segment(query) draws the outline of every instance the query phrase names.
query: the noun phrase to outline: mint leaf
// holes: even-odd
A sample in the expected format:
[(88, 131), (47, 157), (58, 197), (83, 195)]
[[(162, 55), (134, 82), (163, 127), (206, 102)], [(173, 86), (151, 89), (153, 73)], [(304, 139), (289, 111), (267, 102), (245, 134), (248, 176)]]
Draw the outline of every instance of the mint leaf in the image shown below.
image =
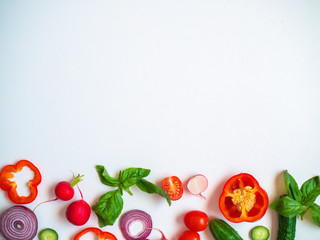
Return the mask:
[(165, 197), (170, 207), (171, 203), (171, 201), (169, 196), (163, 189), (152, 183), (144, 179), (141, 179), (140, 181), (136, 183), (136, 186), (142, 191), (150, 194), (154, 194), (154, 193), (158, 194), (163, 197)]
[(285, 217), (294, 217), (302, 213), (304, 209), (303, 205), (299, 202), (288, 196), (283, 196), (285, 197), (280, 198), (272, 203), (269, 207), (276, 211), (279, 214)]
[(316, 225), (320, 226), (320, 206), (314, 203), (315, 204), (311, 205), (312, 213), (312, 217), (313, 221)]
[(299, 188), (297, 183), (293, 177), (286, 171), (285, 174), (285, 185), (288, 192), (289, 197), (293, 198), (295, 200), (300, 202), (302, 198), (302, 194)]
[(92, 208), (92, 209), (96, 214), (98, 218), (99, 222), (99, 226), (102, 227), (109, 225), (113, 225), (118, 217), (119, 217), (122, 211), (123, 207), (123, 200), (119, 191), (118, 190), (114, 190), (102, 195)]
[(106, 185), (110, 186), (115, 187), (119, 186), (120, 182), (117, 179), (110, 176), (104, 166), (98, 165), (96, 166), (96, 170), (99, 176), (101, 182)]

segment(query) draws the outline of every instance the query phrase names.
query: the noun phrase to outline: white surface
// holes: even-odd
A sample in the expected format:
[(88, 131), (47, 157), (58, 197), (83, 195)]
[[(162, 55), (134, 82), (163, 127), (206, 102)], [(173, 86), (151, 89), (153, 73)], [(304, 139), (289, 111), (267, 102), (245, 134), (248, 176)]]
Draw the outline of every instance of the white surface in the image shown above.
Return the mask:
[[(300, 184), (307, 179), (320, 173), (320, 80), (320, 37), (319, 20), (320, 2), (313, 0), (236, 1), (232, 0), (212, 1), (79, 1), (0, 1), (0, 147), (1, 167), (23, 158), (29, 159), (40, 168), (43, 178), (38, 197), (29, 207), (33, 208), (37, 203), (53, 197), (52, 189), (57, 181), (72, 179), (69, 170), (85, 174), (85, 179), (80, 185), (86, 200), (92, 205), (101, 194), (111, 189), (100, 183), (94, 168), (96, 164), (104, 164), (112, 176), (122, 169), (134, 166), (152, 169), (148, 180), (159, 184), (164, 177), (177, 174), (184, 183), (194, 174), (201, 173), (209, 178), (209, 186), (205, 193), (207, 201), (187, 193), (170, 207), (161, 198), (148, 196), (133, 187), (134, 197), (124, 193), (124, 211), (135, 208), (145, 210), (152, 215), (155, 226), (162, 229), (170, 240), (177, 239), (178, 234), (185, 230), (182, 219), (184, 212), (196, 208), (205, 211), (210, 217), (222, 217), (217, 206), (217, 201), (224, 182), (233, 175), (243, 171), (253, 174), (267, 191), (272, 202), (283, 192), (282, 170), (288, 169)], [(85, 227), (75, 227), (68, 223), (63, 214), (67, 204), (63, 202), (55, 202), (38, 207), (39, 228), (51, 227), (57, 230), (62, 240), (71, 239), (81, 228), (98, 225), (94, 213)], [(276, 214), (269, 209), (266, 216), (257, 223), (232, 224), (246, 240), (252, 226), (263, 224), (271, 228), (271, 239), (275, 239), (277, 227)], [(297, 223), (297, 240), (315, 240), (320, 238), (320, 230), (307, 219)], [(0, 192), (0, 212), (12, 205), (4, 192)], [(122, 238), (117, 224), (104, 228)], [(212, 239), (208, 229), (200, 234), (202, 239)], [(161, 236), (155, 232), (152, 239)]]

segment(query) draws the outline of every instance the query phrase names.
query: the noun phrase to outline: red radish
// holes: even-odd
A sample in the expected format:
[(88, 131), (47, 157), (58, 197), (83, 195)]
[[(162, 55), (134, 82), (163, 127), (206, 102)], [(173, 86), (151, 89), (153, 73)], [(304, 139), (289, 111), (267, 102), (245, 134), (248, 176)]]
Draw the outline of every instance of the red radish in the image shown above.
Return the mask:
[(200, 174), (193, 176), (188, 182), (187, 187), (191, 194), (196, 195), (198, 195), (206, 199), (202, 194), (207, 188), (208, 186), (208, 182), (207, 178), (203, 175), (201, 174)]
[(82, 199), (73, 202), (69, 205), (66, 211), (66, 216), (69, 222), (75, 225), (79, 226), (83, 225), (89, 220), (91, 212), (91, 209), (88, 203)]
[(58, 199), (60, 199), (64, 201), (67, 201), (73, 198), (74, 194), (74, 190), (73, 187), (81, 181), (82, 181), (83, 174), (81, 177), (78, 173), (78, 176), (70, 183), (66, 181), (59, 182), (56, 186), (55, 189), (55, 193)]
[(77, 186), (79, 191), (81, 195), (81, 200), (78, 200), (71, 203), (67, 208), (66, 212), (66, 216), (69, 222), (75, 225), (79, 226), (83, 225), (89, 220), (91, 213), (91, 208), (88, 203), (83, 200), (83, 196), (78, 186)]
[(83, 178), (82, 180), (83, 175), (78, 174), (72, 182), (70, 183), (66, 181), (62, 181), (57, 184), (55, 188), (55, 192), (56, 198), (39, 203), (33, 210), (34, 211), (35, 211), (37, 207), (44, 203), (55, 201), (59, 199), (65, 201), (67, 201), (73, 198), (74, 194), (74, 190), (73, 187), (83, 180)]

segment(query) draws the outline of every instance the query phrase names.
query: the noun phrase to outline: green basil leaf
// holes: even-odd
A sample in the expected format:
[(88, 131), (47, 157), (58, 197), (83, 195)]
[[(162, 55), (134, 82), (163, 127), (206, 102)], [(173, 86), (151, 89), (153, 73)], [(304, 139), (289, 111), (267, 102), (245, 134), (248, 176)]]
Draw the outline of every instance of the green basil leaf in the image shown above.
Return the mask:
[(320, 182), (320, 178), (319, 176), (315, 176), (315, 177), (308, 179), (310, 180), (305, 181), (301, 187), (302, 197), (302, 202), (305, 202), (307, 198), (308, 200), (308, 195), (311, 194)]
[(311, 206), (315, 201), (320, 194), (320, 183), (318, 183), (313, 189), (312, 191), (308, 193), (308, 195), (304, 198), (303, 203), (306, 206)]
[(316, 176), (309, 179), (310, 180), (305, 181), (301, 187), (301, 191), (304, 196), (308, 195), (320, 182), (320, 177), (318, 176)]
[(312, 211), (312, 217), (313, 221), (316, 225), (320, 226), (320, 206), (314, 203), (315, 204), (311, 205)]
[(154, 194), (154, 193), (158, 194), (166, 199), (170, 207), (171, 203), (171, 201), (169, 196), (163, 189), (156, 185), (144, 179), (141, 179), (140, 181), (136, 183), (136, 186), (142, 191), (150, 194)]
[(96, 214), (98, 218), (99, 222), (99, 226), (102, 227), (109, 225), (113, 225), (122, 212), (123, 206), (123, 200), (121, 196), (120, 191), (116, 190), (105, 193), (105, 194), (102, 195), (92, 208), (93, 210)]
[(129, 168), (122, 171), (120, 176), (119, 177), (119, 181), (121, 182), (121, 186), (122, 188), (130, 193), (129, 188), (130, 187), (134, 185), (142, 179), (150, 174), (150, 170), (149, 169), (137, 168)]
[(283, 196), (285, 197), (280, 198), (272, 203), (269, 207), (274, 210), (279, 214), (285, 217), (294, 217), (302, 213), (304, 209), (303, 205), (299, 202), (295, 200), (288, 196)]
[(286, 171), (285, 174), (285, 185), (288, 192), (288, 195), (295, 200), (300, 202), (302, 198), (302, 194), (299, 188), (297, 183), (293, 177)]
[(110, 186), (115, 187), (119, 186), (120, 182), (117, 179), (110, 176), (104, 166), (98, 165), (96, 166), (96, 170), (99, 176), (101, 182), (106, 185)]

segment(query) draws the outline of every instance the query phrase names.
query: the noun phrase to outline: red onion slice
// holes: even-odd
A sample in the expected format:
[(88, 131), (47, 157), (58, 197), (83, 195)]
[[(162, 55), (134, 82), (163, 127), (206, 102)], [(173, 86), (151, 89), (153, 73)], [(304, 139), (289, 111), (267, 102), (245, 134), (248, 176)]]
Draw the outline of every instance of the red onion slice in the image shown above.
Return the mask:
[[(152, 230), (152, 220), (150, 215), (144, 211), (135, 209), (127, 212), (123, 214), (120, 220), (120, 228), (125, 239), (128, 240), (142, 240), (147, 238), (150, 234)], [(129, 228), (132, 223), (137, 222), (135, 221), (141, 222), (143, 225), (143, 230), (141, 231), (136, 235), (132, 235)]]
[(38, 228), (38, 221), (36, 216), (33, 211), (26, 207), (22, 206), (13, 206), (4, 211), (0, 217), (0, 232), (5, 239), (10, 240), (32, 240), (36, 236)]

